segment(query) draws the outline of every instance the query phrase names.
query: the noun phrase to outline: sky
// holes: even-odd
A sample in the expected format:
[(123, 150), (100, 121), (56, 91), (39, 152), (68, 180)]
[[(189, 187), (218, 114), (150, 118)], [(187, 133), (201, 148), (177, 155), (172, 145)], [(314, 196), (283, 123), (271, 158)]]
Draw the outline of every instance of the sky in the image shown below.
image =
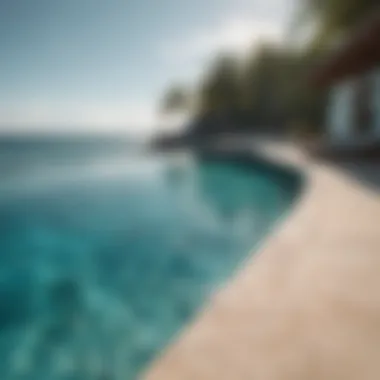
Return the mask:
[(124, 131), (128, 133), (150, 133), (162, 123), (158, 111), (159, 100), (166, 89), (172, 84), (194, 85), (216, 53), (232, 51), (240, 55), (263, 39), (282, 42), (293, 10), (294, 0), (0, 0), (0, 132), (59, 131), (90, 131), (103, 132)]

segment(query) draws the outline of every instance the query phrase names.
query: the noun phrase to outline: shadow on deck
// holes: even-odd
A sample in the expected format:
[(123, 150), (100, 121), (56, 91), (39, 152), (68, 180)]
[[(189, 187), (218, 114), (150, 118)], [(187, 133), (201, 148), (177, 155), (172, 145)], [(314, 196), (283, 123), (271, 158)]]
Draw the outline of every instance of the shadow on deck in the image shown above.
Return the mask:
[(310, 155), (324, 162), (326, 162), (338, 168), (365, 186), (380, 193), (380, 142), (376, 141), (369, 144), (345, 146), (325, 146), (309, 152)]

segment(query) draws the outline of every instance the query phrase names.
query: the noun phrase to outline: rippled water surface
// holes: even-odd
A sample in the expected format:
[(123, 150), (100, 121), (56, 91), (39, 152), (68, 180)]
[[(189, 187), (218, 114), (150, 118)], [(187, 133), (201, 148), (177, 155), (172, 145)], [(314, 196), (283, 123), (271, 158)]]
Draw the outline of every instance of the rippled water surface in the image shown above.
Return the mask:
[(43, 380), (67, 379), (126, 380), (136, 378), (149, 362), (196, 313), (213, 290), (221, 286), (289, 205), (294, 196), (295, 186), (277, 174), (246, 165), (202, 161), (182, 156), (162, 157), (132, 152), (130, 145), (119, 142), (29, 141), (0, 144), (1, 173), (0, 194), (0, 372), (2, 380), (14, 379)]

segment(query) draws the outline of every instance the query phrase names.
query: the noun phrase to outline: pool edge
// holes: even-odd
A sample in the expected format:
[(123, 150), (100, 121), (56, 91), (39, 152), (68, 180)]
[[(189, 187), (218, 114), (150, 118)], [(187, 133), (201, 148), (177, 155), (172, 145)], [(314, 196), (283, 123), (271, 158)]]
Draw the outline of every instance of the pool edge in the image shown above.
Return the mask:
[(288, 162), (302, 170), (307, 177), (307, 182), (302, 195), (288, 216), (275, 227), (237, 277), (216, 295), (204, 313), (197, 318), (145, 373), (145, 379), (152, 380), (196, 379), (203, 380), (253, 379), (276, 380), (357, 379), (362, 378), (375, 379), (380, 372), (379, 349), (380, 309), (373, 307), (380, 305), (379, 295), (376, 289), (380, 288), (378, 250), (380, 243), (380, 196), (333, 168), (301, 158), (294, 161), (287, 153), (269, 152), (275, 162)]

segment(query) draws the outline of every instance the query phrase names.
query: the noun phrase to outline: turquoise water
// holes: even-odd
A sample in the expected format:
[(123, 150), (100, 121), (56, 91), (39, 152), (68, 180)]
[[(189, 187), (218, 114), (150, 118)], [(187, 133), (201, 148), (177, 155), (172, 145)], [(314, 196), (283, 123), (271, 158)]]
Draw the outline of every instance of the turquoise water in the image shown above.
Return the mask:
[(197, 160), (187, 156), (159, 156), (131, 153), (131, 147), (117, 142), (79, 144), (45, 141), (0, 146), (2, 180), (0, 184), (0, 367), (1, 379), (53, 380), (58, 379), (128, 380), (136, 378), (147, 365), (194, 316), (214, 290), (226, 281), (253, 247), (257, 245), (271, 226), (288, 208), (296, 193), (296, 184), (285, 176), (247, 164)]

